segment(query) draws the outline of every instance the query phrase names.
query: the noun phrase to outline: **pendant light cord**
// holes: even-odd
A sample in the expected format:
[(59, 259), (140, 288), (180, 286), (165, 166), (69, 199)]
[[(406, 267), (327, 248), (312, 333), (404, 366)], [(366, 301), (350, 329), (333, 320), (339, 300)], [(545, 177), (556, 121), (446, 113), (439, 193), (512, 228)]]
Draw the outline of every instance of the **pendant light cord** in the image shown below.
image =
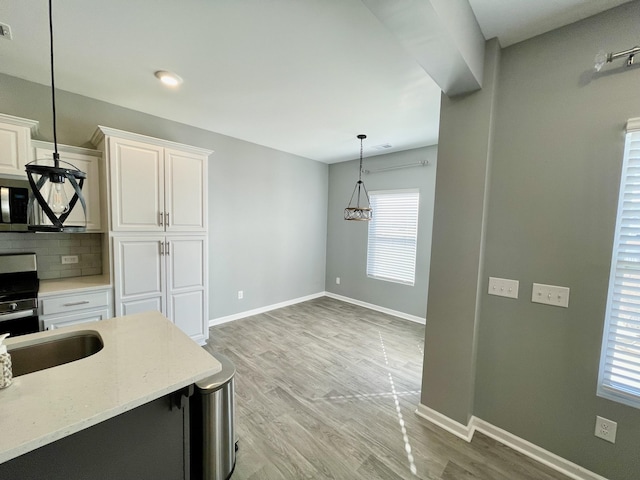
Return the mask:
[(50, 44), (51, 89), (52, 108), (53, 118), (53, 127), (54, 149), (54, 162), (56, 167), (60, 166), (58, 162), (59, 158), (57, 140), (56, 108), (55, 97), (55, 89), (54, 66), (54, 58), (53, 35), (52, 3), (52, 0), (49, 0), (49, 22)]
[(361, 187), (363, 184), (361, 178), (362, 174), (363, 152), (363, 138), (361, 135), (360, 138), (361, 145), (360, 152), (359, 173), (359, 179), (357, 183), (358, 188), (357, 203), (358, 209), (360, 205)]
[(361, 183), (362, 168), (363, 158), (363, 138), (360, 138), (361, 145), (360, 152), (360, 158), (359, 177), (359, 183)]

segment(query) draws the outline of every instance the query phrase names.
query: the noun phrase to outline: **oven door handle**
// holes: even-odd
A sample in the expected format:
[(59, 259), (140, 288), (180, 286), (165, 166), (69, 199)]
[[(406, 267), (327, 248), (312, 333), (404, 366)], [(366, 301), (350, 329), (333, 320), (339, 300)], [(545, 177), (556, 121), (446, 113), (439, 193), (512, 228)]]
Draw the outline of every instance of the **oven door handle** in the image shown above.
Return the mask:
[(36, 309), (32, 309), (28, 310), (4, 314), (0, 314), (0, 322), (11, 320), (28, 317), (36, 316), (37, 314)]

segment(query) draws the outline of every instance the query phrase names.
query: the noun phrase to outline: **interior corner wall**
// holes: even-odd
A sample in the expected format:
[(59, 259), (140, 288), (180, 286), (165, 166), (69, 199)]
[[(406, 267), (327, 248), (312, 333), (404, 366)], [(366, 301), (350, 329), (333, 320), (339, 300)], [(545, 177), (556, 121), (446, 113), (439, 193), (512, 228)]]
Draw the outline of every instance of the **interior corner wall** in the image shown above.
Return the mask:
[[(415, 286), (411, 286), (370, 278), (366, 274), (368, 222), (344, 221), (343, 216), (358, 177), (359, 160), (332, 164), (329, 168), (329, 188), (327, 246), (326, 291), (364, 302), (425, 319), (426, 310), (433, 213), (434, 190), (437, 165), (437, 148), (433, 146), (364, 158), (365, 169), (371, 170), (428, 161), (430, 165), (413, 167), (362, 175), (368, 191), (419, 188), (420, 196)], [(336, 277), (340, 277), (341, 283), (336, 285)]]
[[(483, 294), (480, 314), (474, 415), (611, 480), (637, 480), (640, 469), (640, 410), (597, 397), (596, 390), (624, 143), (624, 129), (627, 119), (640, 116), (640, 66), (625, 67), (625, 58), (606, 65), (600, 73), (593, 72), (593, 57), (601, 48), (613, 53), (637, 45), (640, 2), (634, 1), (587, 19), (504, 49), (502, 55), (499, 81), (486, 238), (484, 290), (488, 275), (520, 280), (519, 298), (515, 300)], [(569, 308), (558, 308), (530, 302), (533, 282), (570, 287)], [(615, 445), (593, 436), (596, 414), (619, 423)]]
[[(327, 219), (328, 165), (208, 131), (64, 91), (56, 91), (58, 140), (62, 144), (92, 147), (88, 143), (98, 124), (123, 130), (213, 150), (209, 165), (209, 317), (213, 319), (283, 302), (324, 291)], [(40, 139), (51, 141), (52, 135), (50, 88), (0, 73), (0, 112), (40, 122)], [(244, 300), (237, 300), (237, 290), (244, 290)]]
[(426, 406), (464, 425), (468, 423), (473, 411), (475, 380), (479, 292), (479, 280), (482, 270), (488, 180), (490, 165), (491, 133), (495, 104), (495, 95), (500, 49), (496, 39), (486, 44), (483, 89), (471, 94), (452, 98), (442, 95), (434, 214), (426, 330), (421, 403)]

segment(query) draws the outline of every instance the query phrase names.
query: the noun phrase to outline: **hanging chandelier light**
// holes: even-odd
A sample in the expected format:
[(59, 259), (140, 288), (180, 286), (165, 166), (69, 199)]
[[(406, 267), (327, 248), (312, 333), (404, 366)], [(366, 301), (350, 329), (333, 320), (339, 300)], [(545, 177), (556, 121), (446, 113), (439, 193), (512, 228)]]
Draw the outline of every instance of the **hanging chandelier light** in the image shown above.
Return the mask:
[[(56, 232), (82, 232), (86, 230), (86, 203), (82, 193), (82, 188), (87, 175), (68, 162), (61, 161), (58, 151), (56, 121), (53, 34), (52, 7), (52, 0), (49, 0), (50, 65), (51, 69), (51, 91), (53, 122), (54, 151), (51, 158), (34, 160), (26, 165), (27, 176), (31, 188), (28, 211), (28, 230), (33, 231)], [(64, 224), (79, 200), (84, 216), (84, 225), (69, 226)], [(67, 180), (73, 191), (73, 197), (69, 200), (65, 186)]]
[[(361, 134), (356, 137), (360, 140), (360, 153), (359, 174), (359, 178), (355, 186), (348, 206), (344, 211), (344, 220), (361, 221), (370, 221), (372, 218), (372, 211), (367, 190), (361, 178), (363, 169), (363, 140), (367, 138), (365, 134)], [(364, 193), (364, 198), (366, 198), (366, 205), (362, 206), (360, 204), (362, 193)], [(356, 198), (356, 205), (352, 206), (354, 195)]]

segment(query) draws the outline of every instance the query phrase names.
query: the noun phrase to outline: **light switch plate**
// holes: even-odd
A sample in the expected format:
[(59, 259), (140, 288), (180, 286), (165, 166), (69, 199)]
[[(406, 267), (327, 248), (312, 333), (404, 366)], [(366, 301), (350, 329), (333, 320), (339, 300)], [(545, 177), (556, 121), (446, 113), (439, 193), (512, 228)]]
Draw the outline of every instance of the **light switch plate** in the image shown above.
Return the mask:
[(569, 297), (570, 289), (567, 287), (556, 286), (543, 284), (534, 283), (532, 290), (532, 302), (567, 308), (569, 303)]
[(517, 299), (518, 298), (519, 282), (518, 280), (504, 279), (503, 278), (489, 277), (489, 281), (488, 294), (500, 296)]

